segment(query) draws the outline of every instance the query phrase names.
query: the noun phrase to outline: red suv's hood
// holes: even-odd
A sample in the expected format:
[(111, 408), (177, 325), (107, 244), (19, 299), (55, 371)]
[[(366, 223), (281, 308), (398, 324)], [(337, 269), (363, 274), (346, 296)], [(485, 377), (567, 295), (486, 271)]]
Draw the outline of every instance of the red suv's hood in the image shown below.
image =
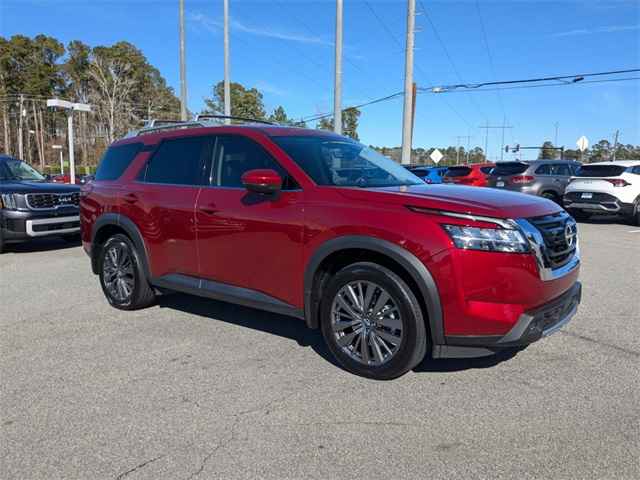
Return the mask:
[(385, 201), (381, 198), (375, 200), (370, 196), (376, 192), (391, 201), (391, 197), (408, 205), (451, 211), (476, 215), (503, 218), (521, 218), (541, 216), (561, 211), (561, 207), (551, 201), (535, 196), (489, 188), (438, 184), (436, 185), (421, 185), (402, 187), (390, 187), (370, 189), (343, 189), (344, 194), (352, 198), (360, 198), (364, 201), (378, 200)]

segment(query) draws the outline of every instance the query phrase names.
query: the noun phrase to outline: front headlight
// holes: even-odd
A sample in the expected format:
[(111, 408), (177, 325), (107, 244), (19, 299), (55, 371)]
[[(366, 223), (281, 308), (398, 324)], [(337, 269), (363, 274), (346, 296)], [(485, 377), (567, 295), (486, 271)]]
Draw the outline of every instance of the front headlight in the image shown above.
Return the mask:
[(483, 228), (455, 225), (443, 225), (443, 227), (449, 235), (457, 248), (475, 250), (514, 253), (525, 253), (529, 251), (529, 245), (527, 241), (520, 231), (513, 229), (487, 228)]
[(10, 194), (1, 194), (0, 197), (0, 208), (10, 209), (14, 210), (17, 209), (16, 196), (17, 195), (13, 194), (9, 193)]

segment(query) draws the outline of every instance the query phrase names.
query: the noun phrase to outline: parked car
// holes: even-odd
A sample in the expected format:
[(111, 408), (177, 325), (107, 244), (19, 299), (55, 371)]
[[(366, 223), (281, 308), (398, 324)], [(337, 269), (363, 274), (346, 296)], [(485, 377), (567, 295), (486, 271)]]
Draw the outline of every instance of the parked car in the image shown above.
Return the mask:
[(80, 187), (70, 185), (48, 183), (43, 175), (26, 163), (10, 156), (0, 155), (0, 254), (6, 244), (20, 242), (46, 236), (59, 236), (70, 241), (78, 241), (80, 229), (79, 212), (79, 201)]
[[(55, 183), (64, 183), (71, 184), (71, 179), (69, 174), (58, 174), (60, 175), (55, 175), (51, 177), (51, 181)], [(75, 176), (75, 185), (82, 185), (92, 180), (93, 179), (93, 175), (84, 174), (80, 174)]]
[(93, 182), (82, 187), (81, 207), (82, 241), (108, 302), (117, 309), (131, 310), (150, 306), (159, 292), (179, 291), (301, 318), (309, 328), (319, 328), (333, 356), (350, 372), (377, 379), (395, 378), (419, 364), (427, 353), (434, 358), (490, 355), (501, 349), (527, 345), (561, 328), (575, 314), (581, 295), (575, 222), (559, 205), (544, 199), (507, 192), (450, 185), (428, 185), (397, 163), (348, 138), (320, 130), (250, 124), (235, 126), (205, 126), (171, 130), (147, 128), (113, 144), (105, 153)]
[(487, 186), (487, 177), (495, 165), (492, 163), (480, 163), (476, 164), (471, 164), (449, 167), (446, 172), (443, 179), (443, 183), (452, 183), (470, 186)]
[(579, 162), (563, 160), (534, 160), (530, 161), (517, 161), (497, 162), (488, 177), (487, 186), (496, 188), (500, 188), (544, 197), (562, 204), (562, 197), (566, 187), (569, 183), (571, 178), (578, 170), (580, 166)]
[(628, 218), (636, 225), (640, 225), (640, 160), (632, 160), (628, 161), (621, 161), (586, 164), (581, 167), (566, 189), (563, 200), (565, 208), (577, 219), (588, 219), (591, 215), (600, 214), (620, 214)]
[(447, 167), (434, 167), (422, 165), (418, 166), (413, 166), (405, 167), (415, 175), (420, 178), (426, 183), (431, 184), (439, 184), (443, 182), (443, 177), (446, 171), (447, 171)]

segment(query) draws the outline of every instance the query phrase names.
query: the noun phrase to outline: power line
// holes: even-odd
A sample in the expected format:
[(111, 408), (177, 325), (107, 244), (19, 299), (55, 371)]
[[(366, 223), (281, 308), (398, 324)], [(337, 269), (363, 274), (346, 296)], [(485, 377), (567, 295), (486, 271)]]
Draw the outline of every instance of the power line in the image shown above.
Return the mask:
[(390, 29), (382, 19), (375, 11), (368, 1), (364, 1), (365, 4), (381, 26), (393, 41), (404, 51), (405, 47), (402, 44), (398, 38)]
[(474, 88), (450, 90), (445, 90), (438, 92), (433, 92), (433, 87), (427, 88), (419, 88), (419, 93), (476, 93), (493, 91), (497, 91), (519, 89), (566, 86), (573, 85), (596, 84), (601, 83), (616, 82), (640, 80), (640, 76), (638, 77), (629, 77), (613, 79), (593, 80), (582, 81), (578, 83), (560, 83), (554, 84), (532, 85), (523, 85), (499, 88), (479, 89)]
[[(483, 19), (481, 13), (479, 4), (479, 0), (476, 0), (475, 3), (480, 23), (483, 38), (491, 70), (492, 76), (495, 80), (496, 76), (495, 71), (493, 60), (488, 42), (486, 31)], [(500, 92), (497, 92), (498, 99), (504, 116), (506, 116), (503, 100)]]
[[(423, 12), (427, 20), (431, 26), (435, 35), (451, 65), (452, 69), (460, 82), (465, 83), (461, 76), (445, 43), (441, 37), (435, 24), (432, 20), (426, 8), (421, 0), (419, 0), (420, 5)], [(478, 111), (483, 118), (487, 119), (488, 117), (484, 112), (479, 106), (473, 97), (469, 97), (471, 102)]]
[[(398, 97), (404, 96), (404, 91), (396, 92), (396, 93), (368, 101), (360, 104), (347, 107), (342, 109), (342, 112), (353, 109), (359, 109), (371, 105), (394, 99)], [(331, 113), (326, 113), (313, 115), (301, 118), (302, 122), (310, 122), (319, 120), (333, 116), (333, 112), (329, 112)]]

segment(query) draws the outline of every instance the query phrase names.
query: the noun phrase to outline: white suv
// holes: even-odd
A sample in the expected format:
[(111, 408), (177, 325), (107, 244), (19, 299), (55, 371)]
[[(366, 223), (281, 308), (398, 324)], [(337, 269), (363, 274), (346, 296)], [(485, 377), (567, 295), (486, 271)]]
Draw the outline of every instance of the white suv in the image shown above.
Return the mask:
[(594, 214), (620, 214), (632, 220), (635, 225), (640, 225), (640, 160), (630, 160), (587, 164), (582, 166), (566, 188), (563, 199), (565, 208), (577, 219), (585, 219)]

